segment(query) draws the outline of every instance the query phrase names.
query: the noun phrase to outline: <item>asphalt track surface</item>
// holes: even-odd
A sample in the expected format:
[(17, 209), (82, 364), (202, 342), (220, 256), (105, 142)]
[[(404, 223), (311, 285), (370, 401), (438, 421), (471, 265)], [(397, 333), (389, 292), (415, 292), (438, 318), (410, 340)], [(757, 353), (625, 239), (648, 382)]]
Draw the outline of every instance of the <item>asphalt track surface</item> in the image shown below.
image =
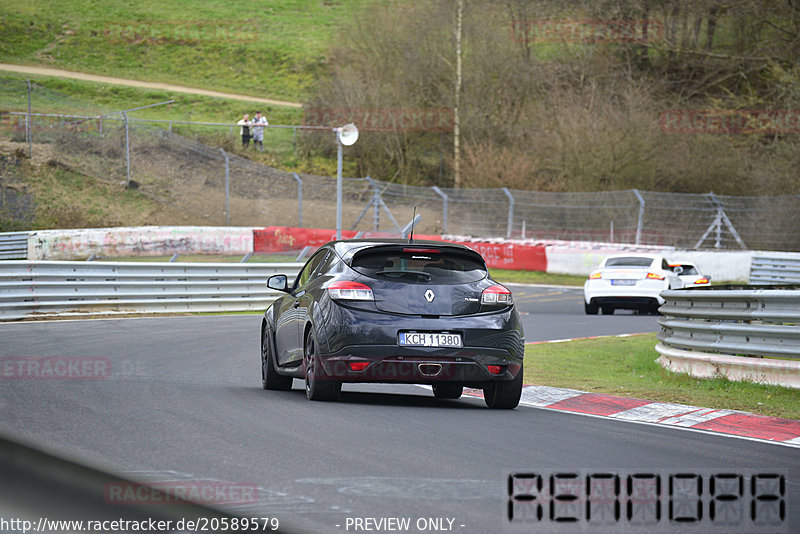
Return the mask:
[[(411, 517), (411, 532), (419, 532), (415, 522), (421, 518), (452, 518), (452, 532), (552, 532), (556, 524), (525, 525), (521, 531), (506, 520), (508, 476), (513, 472), (539, 470), (660, 470), (664, 473), (725, 473), (778, 472), (787, 475), (788, 518), (776, 531), (799, 532), (800, 452), (795, 448), (722, 436), (524, 407), (505, 412), (489, 411), (480, 399), (437, 401), (428, 390), (417, 386), (345, 385), (340, 403), (308, 402), (298, 380), (292, 392), (269, 392), (260, 388), (258, 342), (259, 316), (205, 316), (0, 324), (0, 357), (51, 357), (70, 356), (107, 358), (113, 372), (102, 380), (0, 380), (0, 433), (109, 471), (144, 480), (212, 480), (259, 486), (256, 501), (227, 508), (243, 515), (279, 517), (282, 526), (306, 532), (355, 532), (347, 518)], [(524, 315), (527, 341), (656, 331), (655, 316), (584, 316), (578, 289), (514, 287), (515, 296)], [(582, 522), (565, 531), (581, 531), (586, 525)], [(608, 531), (626, 531), (619, 523)], [(708, 532), (736, 531), (729, 527)], [(681, 530), (667, 525), (665, 532)]]

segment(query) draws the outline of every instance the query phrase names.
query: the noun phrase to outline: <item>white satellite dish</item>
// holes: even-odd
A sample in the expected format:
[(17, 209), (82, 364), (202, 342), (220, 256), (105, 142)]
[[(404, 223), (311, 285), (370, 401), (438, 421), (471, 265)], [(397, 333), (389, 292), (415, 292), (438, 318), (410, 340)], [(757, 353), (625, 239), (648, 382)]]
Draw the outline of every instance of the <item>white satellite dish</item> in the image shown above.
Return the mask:
[(345, 146), (350, 146), (354, 144), (358, 139), (359, 135), (358, 129), (355, 124), (350, 123), (338, 129), (337, 134), (337, 138), (340, 143)]

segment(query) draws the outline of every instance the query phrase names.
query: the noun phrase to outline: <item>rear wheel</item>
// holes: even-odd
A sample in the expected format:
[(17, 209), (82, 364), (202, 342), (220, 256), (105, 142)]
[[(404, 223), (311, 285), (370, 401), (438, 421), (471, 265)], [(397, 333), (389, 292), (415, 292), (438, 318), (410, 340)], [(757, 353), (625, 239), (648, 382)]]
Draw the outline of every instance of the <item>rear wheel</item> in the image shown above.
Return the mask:
[(484, 398), (488, 407), (494, 409), (512, 409), (518, 406), (521, 397), (523, 381), (523, 370), (521, 366), (517, 375), (512, 381), (500, 381), (490, 382), (484, 389)]
[(309, 400), (326, 401), (332, 401), (337, 399), (341, 391), (342, 382), (328, 378), (319, 360), (318, 353), (318, 348), (313, 330), (309, 332), (306, 338), (304, 351), (305, 383), (307, 397)]
[(269, 330), (265, 327), (262, 336), (261, 361), (262, 379), (262, 385), (263, 389), (272, 390), (280, 390), (287, 391), (292, 389), (293, 377), (279, 375), (275, 368), (275, 361), (271, 343)]
[(596, 315), (598, 312), (599, 306), (595, 303), (585, 303), (585, 313), (589, 315)]
[(602, 313), (604, 315), (613, 315), (615, 310), (613, 306), (607, 305), (601, 307)]
[(457, 399), (461, 397), (463, 392), (463, 387), (461, 384), (445, 383), (433, 384), (433, 392), (435, 397), (441, 399)]

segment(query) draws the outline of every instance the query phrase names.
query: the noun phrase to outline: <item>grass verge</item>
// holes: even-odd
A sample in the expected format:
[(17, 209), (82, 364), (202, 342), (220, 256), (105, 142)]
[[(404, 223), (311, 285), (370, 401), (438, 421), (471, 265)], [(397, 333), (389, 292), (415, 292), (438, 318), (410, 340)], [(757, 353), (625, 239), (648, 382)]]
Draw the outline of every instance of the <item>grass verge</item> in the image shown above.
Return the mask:
[(491, 278), (498, 282), (515, 283), (525, 283), (574, 286), (583, 286), (586, 278), (582, 276), (578, 276), (562, 274), (554, 274), (537, 271), (505, 270), (500, 269), (490, 269)]
[(658, 355), (654, 348), (657, 342), (655, 333), (621, 338), (610, 338), (530, 345), (526, 347), (525, 372), (525, 383), (575, 389), (595, 393), (601, 393), (712, 408), (740, 410), (770, 416), (800, 419), (800, 391), (782, 387), (731, 381), (724, 379), (697, 379), (684, 374), (673, 373), (663, 368), (655, 361)]

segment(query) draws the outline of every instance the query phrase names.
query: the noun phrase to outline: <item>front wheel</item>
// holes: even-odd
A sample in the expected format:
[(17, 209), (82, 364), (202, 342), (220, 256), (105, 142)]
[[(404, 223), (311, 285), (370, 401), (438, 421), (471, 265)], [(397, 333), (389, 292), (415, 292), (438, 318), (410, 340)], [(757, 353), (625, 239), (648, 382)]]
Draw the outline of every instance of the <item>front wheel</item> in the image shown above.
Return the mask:
[(287, 391), (292, 389), (293, 377), (279, 375), (275, 368), (275, 360), (270, 339), (269, 330), (265, 327), (262, 336), (261, 361), (262, 388), (268, 390), (276, 390)]
[(323, 401), (334, 401), (339, 397), (341, 390), (342, 382), (328, 378), (319, 360), (318, 349), (315, 336), (310, 330), (306, 338), (304, 352), (305, 382), (307, 398), (310, 400)]
[(521, 397), (523, 381), (523, 369), (521, 366), (517, 375), (512, 381), (500, 381), (490, 382), (484, 389), (484, 399), (488, 407), (494, 409), (513, 409), (517, 407)]

